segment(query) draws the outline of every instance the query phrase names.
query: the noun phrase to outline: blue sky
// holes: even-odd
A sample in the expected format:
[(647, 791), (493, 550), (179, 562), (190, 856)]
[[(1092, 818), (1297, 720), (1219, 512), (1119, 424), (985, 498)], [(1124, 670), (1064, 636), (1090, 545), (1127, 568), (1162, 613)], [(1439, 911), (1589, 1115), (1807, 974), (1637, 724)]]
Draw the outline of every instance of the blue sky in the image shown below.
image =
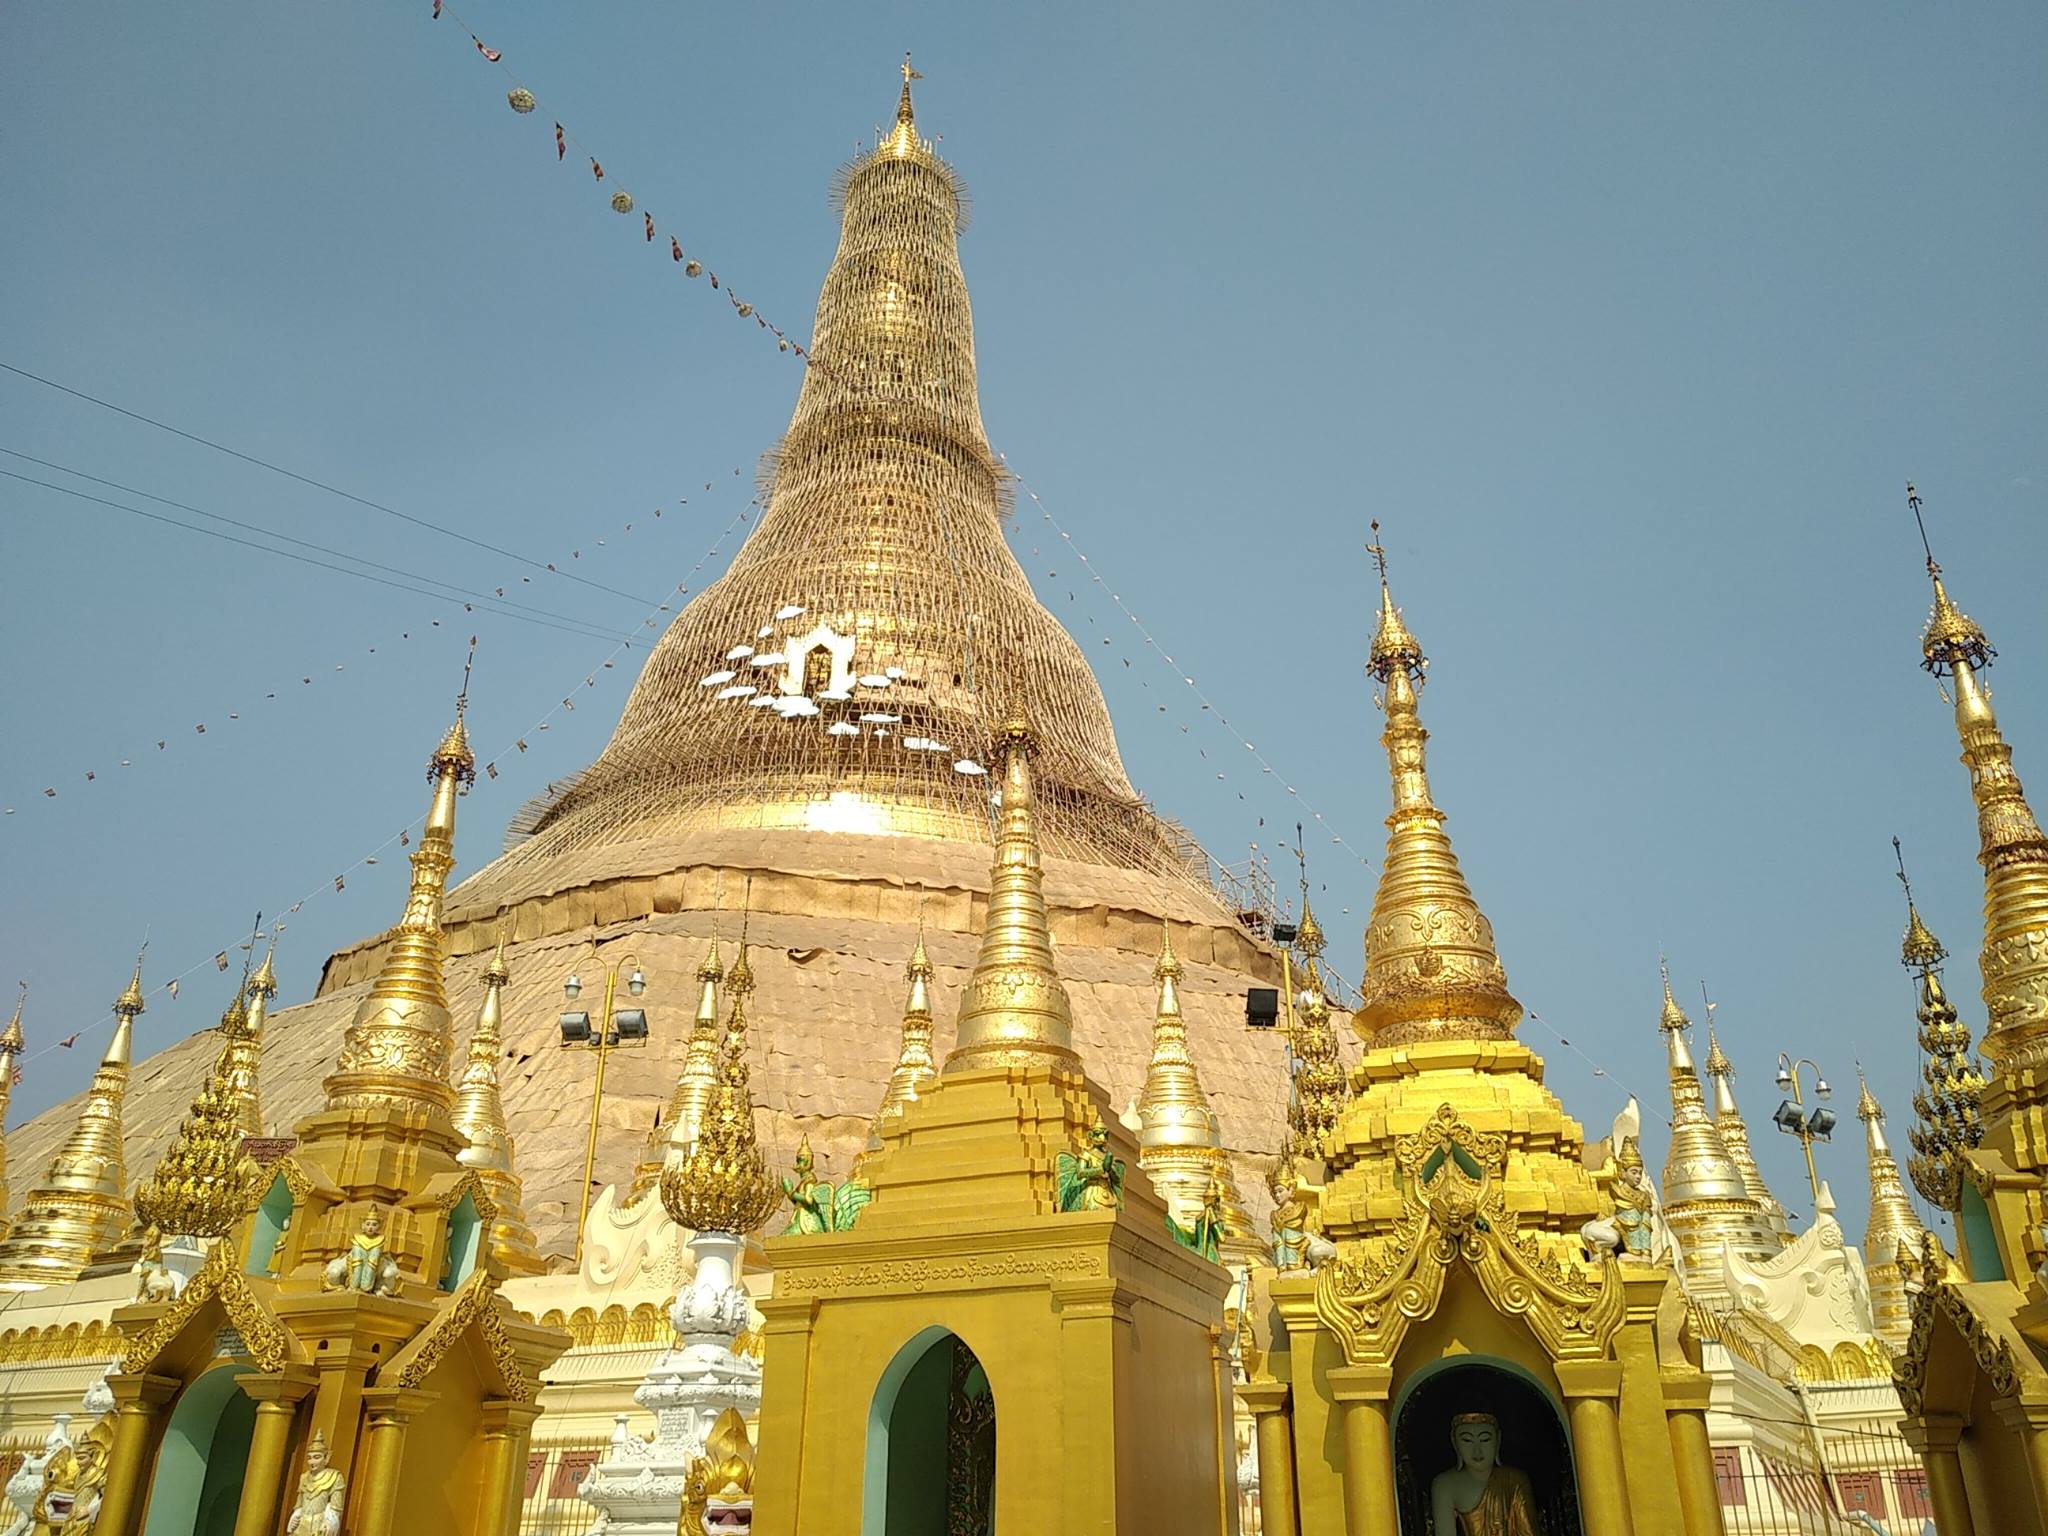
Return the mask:
[[(1308, 843), (1338, 962), (1353, 976), (1373, 874), (1324, 834), (1379, 856), (1386, 776), (1360, 664), (1371, 613), (1366, 522), (1384, 520), (1397, 594), (1435, 663), (1422, 705), (1452, 832), (1565, 1102), (1598, 1135), (1626, 1086), (1641, 1093), (1661, 1160), (1660, 946), (1690, 1007), (1708, 978), (1769, 1176), (1795, 1210), (1808, 1207), (1796, 1145), (1769, 1132), (1771, 1057), (1794, 1045), (1849, 1085), (1860, 1057), (1903, 1134), (1916, 1059), (1889, 838), (1898, 833), (1974, 1024), (1979, 893), (1972, 815), (1947, 713), (1916, 659), (1926, 591), (1902, 483), (1916, 477), (1955, 593), (2004, 652), (1991, 681), (2022, 772), (2048, 795), (2044, 396), (2048, 13), (2037, 6), (1567, 7), (772, 7), (458, 5), (165, 7), (12, 6), (0, 23), (8, 153), (0, 162), (0, 359), (596, 584), (549, 575), (0, 372), (0, 447), (468, 589), (495, 589), (575, 623), (577, 635), (359, 581), (0, 478), (7, 672), (0, 736), (5, 963), (31, 982), (31, 1049), (87, 1028), (77, 1047), (30, 1060), (16, 1118), (82, 1086), (145, 928), (153, 980), (201, 966), (143, 1019), (144, 1049), (210, 1024), (226, 997), (209, 961), (249, 920), (309, 895), (282, 952), (285, 1002), (307, 996), (326, 952), (392, 920), (404, 889), (401, 851), (331, 881), (424, 808), (420, 763), (445, 722), (469, 632), (482, 637), (471, 719), (502, 774), (464, 802), (461, 865), (479, 868), (522, 799), (602, 748), (633, 668), (598, 664), (745, 506), (755, 460), (787, 423), (799, 369), (602, 201), (619, 185), (773, 320), (803, 337), (835, 239), (828, 176), (892, 109), (901, 51), (916, 50), (920, 114), (977, 197), (965, 242), (990, 436), (1178, 664), (1154, 659), (1025, 499), (1012, 538), (1039, 591), (1097, 662), (1133, 779), (1224, 859), (1280, 849), (1298, 808), (1177, 681), (1190, 675), (1327, 822)], [(1853, 1233), (1865, 1206), (1857, 1137), (1823, 1153)], [(465, 21), (539, 94), (541, 111), (516, 118)], [(0, 454), (1, 468), (193, 522), (197, 517)], [(553, 155), (554, 118), (607, 164), (606, 186)]]

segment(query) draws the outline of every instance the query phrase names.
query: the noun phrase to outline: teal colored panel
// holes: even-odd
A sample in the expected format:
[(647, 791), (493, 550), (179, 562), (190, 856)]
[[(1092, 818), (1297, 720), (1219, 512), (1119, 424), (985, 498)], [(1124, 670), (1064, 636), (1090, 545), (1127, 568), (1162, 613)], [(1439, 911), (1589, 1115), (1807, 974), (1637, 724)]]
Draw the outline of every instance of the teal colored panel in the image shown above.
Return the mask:
[[(236, 1502), (246, 1462), (255, 1406), (234, 1384), (250, 1367), (225, 1364), (206, 1373), (186, 1387), (175, 1401), (158, 1456), (149, 1492), (143, 1536), (213, 1536), (215, 1527), (199, 1523), (209, 1490), (213, 1490), (216, 1504), (226, 1501), (230, 1479)], [(230, 1532), (233, 1524), (233, 1504), (220, 1531)]]
[(1988, 1207), (1981, 1193), (1966, 1179), (1962, 1182), (1959, 1225), (1967, 1268), (1974, 1281), (2003, 1280), (2007, 1278)]
[(281, 1174), (274, 1180), (257, 1210), (252, 1226), (252, 1235), (245, 1261), (245, 1272), (254, 1275), (266, 1275), (272, 1273), (270, 1261), (277, 1244), (290, 1225), (294, 1209), (294, 1200)]
[(881, 1536), (946, 1536), (948, 1475), (947, 1412), (951, 1373), (952, 1337), (947, 1334), (931, 1344), (903, 1378), (890, 1414), (888, 1449), (886, 1518)]
[(450, 1210), (448, 1220), (448, 1260), (440, 1288), (451, 1293), (466, 1280), (476, 1267), (482, 1235), (482, 1224), (476, 1204), (469, 1192)]

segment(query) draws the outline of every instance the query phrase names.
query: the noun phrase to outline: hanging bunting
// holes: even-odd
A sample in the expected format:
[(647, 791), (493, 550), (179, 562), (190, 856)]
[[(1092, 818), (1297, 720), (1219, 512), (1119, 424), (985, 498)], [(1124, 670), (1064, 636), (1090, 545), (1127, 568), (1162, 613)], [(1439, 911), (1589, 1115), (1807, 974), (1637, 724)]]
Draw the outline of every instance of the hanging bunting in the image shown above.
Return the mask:
[(500, 52), (485, 45), (475, 34), (471, 34), (472, 41), (479, 54), (487, 61), (494, 64), (499, 63), (502, 56)]
[(650, 243), (655, 239), (655, 225), (651, 213), (643, 212), (645, 223), (645, 240)]
[(558, 152), (558, 162), (566, 158), (566, 141), (562, 125), (557, 121), (554, 125), (555, 140)]

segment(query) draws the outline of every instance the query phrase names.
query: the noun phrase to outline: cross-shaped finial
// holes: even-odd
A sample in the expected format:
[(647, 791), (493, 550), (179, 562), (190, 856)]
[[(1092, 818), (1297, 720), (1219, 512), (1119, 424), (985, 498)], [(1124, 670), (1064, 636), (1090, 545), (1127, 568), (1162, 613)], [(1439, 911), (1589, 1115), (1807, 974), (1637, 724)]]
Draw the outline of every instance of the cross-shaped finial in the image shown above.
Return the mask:
[(901, 68), (906, 87), (913, 80), (923, 78), (922, 73), (913, 69), (910, 52), (906, 51)]
[(1370, 525), (1374, 537), (1372, 541), (1365, 546), (1367, 552), (1373, 559), (1378, 574), (1384, 587), (1386, 580), (1386, 552), (1379, 538), (1380, 524), (1375, 518)]

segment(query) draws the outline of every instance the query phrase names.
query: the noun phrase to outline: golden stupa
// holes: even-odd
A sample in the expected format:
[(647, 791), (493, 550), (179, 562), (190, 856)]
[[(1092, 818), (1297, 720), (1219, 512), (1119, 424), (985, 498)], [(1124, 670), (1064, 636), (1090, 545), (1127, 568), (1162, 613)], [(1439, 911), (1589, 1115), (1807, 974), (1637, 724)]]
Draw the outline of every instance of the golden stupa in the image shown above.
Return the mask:
[[(500, 1084), (507, 1126), (520, 1145), (526, 1216), (543, 1252), (568, 1253), (581, 1186), (591, 1064), (554, 1039), (559, 983), (592, 941), (630, 943), (647, 973), (651, 1047), (611, 1057), (594, 1178), (648, 1198), (671, 1137), (710, 1088), (703, 1061), (682, 1101), (672, 1102), (692, 1038), (693, 978), (714, 940), (732, 941), (746, 890), (760, 1016), (779, 1032), (755, 1079), (771, 1166), (781, 1166), (805, 1133), (825, 1166), (845, 1170), (865, 1146), (877, 1090), (901, 1052), (899, 968), (922, 928), (936, 994), (962, 984), (986, 912), (995, 702), (1016, 703), (1034, 722), (1051, 928), (1076, 988), (1076, 1031), (1117, 1104), (1138, 1093), (1151, 1052), (1152, 968), (1168, 923), (1186, 973), (1180, 994), (1240, 1189), (1263, 1189), (1263, 1173), (1243, 1159), (1275, 1148), (1287, 1103), (1281, 1042), (1242, 1029), (1245, 987), (1279, 982), (1276, 957), (1186, 833), (1157, 814), (1129, 785), (1100, 690), (1075, 642), (1037, 600), (1004, 538), (1009, 486), (981, 425), (971, 307), (956, 248), (968, 206), (959, 180), (919, 131), (907, 92), (889, 129), (835, 181), (841, 235), (818, 305), (810, 363), (787, 431), (765, 461), (761, 516), (724, 577), (689, 602), (656, 644), (602, 755), (513, 816), (506, 852), (447, 896), (448, 979), (434, 1010), (472, 1017), (481, 1004), (480, 964), (506, 931), (505, 1049), (527, 1061)], [(404, 934), (371, 936), (328, 959), (314, 1001), (268, 1018), (262, 1067), (274, 1124), (289, 1124), (320, 1102), (319, 1081), (366, 990)], [(212, 1053), (193, 1039), (162, 1054), (128, 1106), (133, 1157), (154, 1158), (196, 1090)], [(77, 1111), (65, 1104), (15, 1132), (15, 1164), (47, 1158)], [(414, 1041), (449, 1051), (445, 1029)]]

